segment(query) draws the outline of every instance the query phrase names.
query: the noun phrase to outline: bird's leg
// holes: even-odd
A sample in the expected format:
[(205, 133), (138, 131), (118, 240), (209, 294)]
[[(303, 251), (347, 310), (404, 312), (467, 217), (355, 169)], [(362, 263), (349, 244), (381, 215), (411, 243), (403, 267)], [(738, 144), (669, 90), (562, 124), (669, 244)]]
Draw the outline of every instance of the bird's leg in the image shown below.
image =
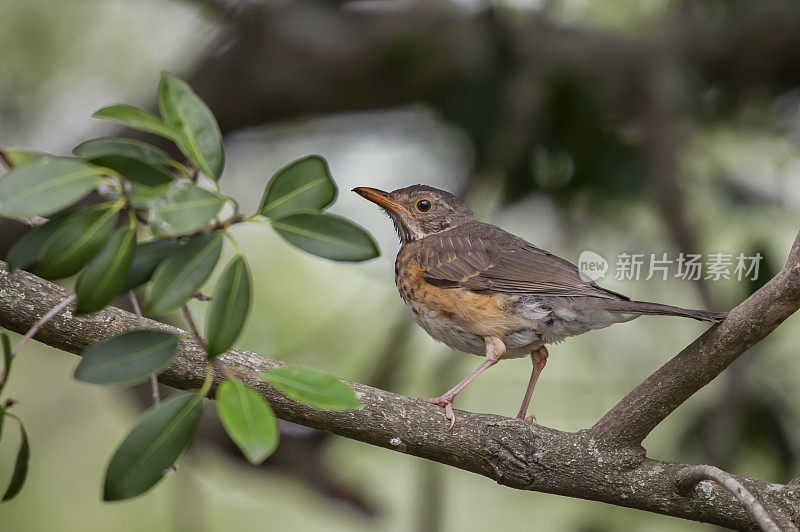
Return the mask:
[(481, 373), (498, 362), (506, 352), (505, 344), (498, 338), (494, 337), (485, 337), (486, 351), (485, 359), (476, 370), (444, 394), (435, 398), (421, 398), (422, 401), (434, 404), (445, 406), (446, 417), (450, 422), (449, 430), (455, 424), (455, 417), (453, 411), (453, 401), (457, 394), (461, 391)]
[[(519, 411), (516, 418), (525, 419), (535, 386), (541, 372), (545, 367), (548, 357), (548, 350), (543, 346), (537, 350), (531, 352), (531, 357), (533, 365), (531, 376)], [(535, 416), (531, 416), (532, 420), (536, 420)]]

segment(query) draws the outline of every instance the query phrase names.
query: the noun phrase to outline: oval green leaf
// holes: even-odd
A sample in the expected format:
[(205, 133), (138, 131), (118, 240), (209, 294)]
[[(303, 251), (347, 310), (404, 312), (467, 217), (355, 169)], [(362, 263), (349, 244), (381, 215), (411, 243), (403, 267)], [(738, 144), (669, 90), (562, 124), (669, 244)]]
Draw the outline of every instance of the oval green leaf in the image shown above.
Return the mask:
[(149, 281), (153, 273), (160, 262), (179, 248), (180, 244), (178, 242), (165, 240), (141, 243), (137, 244), (134, 252), (130, 269), (124, 286), (123, 291), (127, 291), (132, 290)]
[(156, 201), (153, 211), (155, 217), (154, 221), (161, 234), (179, 235), (190, 234), (208, 224), (224, 205), (225, 199), (210, 191), (190, 183), (181, 183), (181, 188), (175, 190), (171, 193)]
[(73, 154), (78, 157), (86, 159), (93, 159), (108, 156), (120, 156), (155, 165), (168, 166), (171, 162), (171, 158), (162, 150), (150, 144), (136, 140), (116, 137), (106, 137), (87, 141), (74, 148)]
[(16, 241), (8, 253), (6, 260), (11, 272), (19, 268), (25, 268), (35, 263), (39, 258), (45, 244), (49, 238), (62, 223), (69, 213), (67, 212), (56, 213), (48, 222), (43, 225), (32, 229)]
[(274, 218), (292, 212), (300, 210), (320, 210), (332, 203), (336, 196), (336, 186), (331, 177), (327, 162), (321, 157), (313, 155), (294, 162), (277, 172), (270, 180), (266, 188), (259, 210), (260, 214)]
[(309, 211), (292, 213), (272, 220), (272, 225), (281, 237), (299, 249), (315, 255), (333, 260), (355, 262), (368, 260), (378, 256), (379, 252), (378, 246), (370, 234), (360, 226), (344, 218), (326, 213)]
[(47, 153), (31, 150), (10, 148), (3, 151), (11, 161), (15, 168), (47, 159), (52, 159), (56, 156)]
[(101, 168), (79, 160), (57, 157), (37, 161), (11, 170), (0, 179), (0, 216), (16, 218), (25, 218), (35, 216), (47, 216), (81, 199), (99, 184), (104, 176)]
[(214, 269), (221, 253), (223, 236), (218, 233), (196, 237), (160, 262), (153, 274), (145, 305), (145, 311), (150, 314), (164, 314), (177, 308), (190, 299), (193, 295), (202, 285)]
[(135, 129), (152, 133), (167, 138), (176, 142), (181, 138), (181, 133), (177, 130), (154, 115), (145, 111), (132, 106), (124, 105), (113, 105), (100, 109), (93, 114), (94, 118), (109, 120), (126, 126)]
[(202, 414), (202, 395), (195, 393), (177, 393), (144, 414), (137, 425), (115, 451), (107, 468), (103, 498), (107, 501), (122, 500), (137, 496), (148, 490), (161, 480), (189, 446), (194, 436)]
[(274, 414), (271, 408), (264, 398), (255, 391), (236, 379), (231, 379), (224, 382), (218, 389), (216, 393), (216, 407), (223, 425), (229, 435), (250, 462), (256, 466), (262, 462), (277, 449), (279, 437), (278, 425)]
[(176, 76), (166, 72), (162, 74), (158, 96), (158, 105), (165, 122), (183, 134), (176, 142), (183, 153), (197, 164), (200, 170), (206, 175), (216, 181), (220, 179), (224, 167), (225, 157), (221, 132), (213, 114), (204, 102), (198, 97), (187, 83)]
[(74, 373), (75, 379), (95, 384), (128, 386), (148, 380), (151, 375), (158, 374), (168, 367), (174, 357), (181, 339), (175, 334), (154, 330), (136, 330), (120, 334), (90, 347), (83, 352), (81, 361)]
[(2, 497), (2, 503), (12, 499), (19, 493), (23, 486), (27, 476), (30, 454), (29, 442), (25, 428), (21, 420), (15, 416), (7, 414), (8, 417), (13, 417), (18, 420), (21, 434), (21, 442), (18, 450), (13, 473), (10, 481)]
[(252, 286), (250, 273), (245, 260), (241, 255), (237, 255), (230, 261), (221, 275), (216, 287), (206, 322), (205, 334), (207, 338), (206, 350), (210, 359), (227, 351), (235, 342), (241, 334), (250, 311), (252, 294)]
[(134, 227), (125, 227), (117, 230), (107, 241), (101, 250), (88, 264), (77, 280), (76, 289), (77, 298), (76, 309), (76, 314), (87, 314), (100, 310), (110, 303), (124, 289), (136, 244), (136, 232)]
[(112, 233), (118, 216), (117, 208), (99, 207), (93, 207), (67, 216), (61, 224), (50, 236), (44, 244), (41, 255), (34, 270), (37, 275), (50, 279), (63, 278), (77, 273), (103, 246)]
[(292, 366), (288, 366), (275, 369), (262, 373), (263, 378), (271, 385), (292, 399), (310, 406), (325, 410), (345, 411), (358, 409), (361, 404), (354, 391), (347, 385), (338, 379), (328, 374), (314, 370)]

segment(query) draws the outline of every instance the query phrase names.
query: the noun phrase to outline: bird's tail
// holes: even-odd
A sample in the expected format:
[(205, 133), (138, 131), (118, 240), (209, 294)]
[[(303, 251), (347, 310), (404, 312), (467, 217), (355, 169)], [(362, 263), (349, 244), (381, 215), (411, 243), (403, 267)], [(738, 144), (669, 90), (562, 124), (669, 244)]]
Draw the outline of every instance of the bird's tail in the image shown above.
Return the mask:
[(652, 315), (668, 315), (686, 317), (702, 321), (717, 323), (723, 321), (728, 314), (727, 312), (719, 312), (700, 310), (688, 309), (662, 304), (638, 301), (614, 301), (608, 310), (623, 312)]

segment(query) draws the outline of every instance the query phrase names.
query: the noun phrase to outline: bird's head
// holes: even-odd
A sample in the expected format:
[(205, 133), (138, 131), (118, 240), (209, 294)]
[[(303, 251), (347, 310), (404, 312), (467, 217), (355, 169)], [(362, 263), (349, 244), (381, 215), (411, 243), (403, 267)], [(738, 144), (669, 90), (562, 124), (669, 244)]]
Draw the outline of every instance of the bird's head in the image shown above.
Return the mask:
[(403, 244), (440, 232), (473, 220), (474, 216), (471, 210), (455, 196), (447, 192), (425, 185), (416, 185), (389, 192), (367, 187), (356, 187), (353, 191), (380, 206), (391, 218)]

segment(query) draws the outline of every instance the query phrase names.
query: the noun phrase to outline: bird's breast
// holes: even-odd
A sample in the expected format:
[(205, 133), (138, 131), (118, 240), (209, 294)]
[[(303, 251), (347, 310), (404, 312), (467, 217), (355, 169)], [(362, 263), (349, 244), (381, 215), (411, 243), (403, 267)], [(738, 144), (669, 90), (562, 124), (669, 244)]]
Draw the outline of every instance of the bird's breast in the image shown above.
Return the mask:
[(397, 259), (395, 267), (395, 279), (400, 295), (412, 311), (416, 320), (431, 336), (459, 350), (471, 352), (476, 349), (464, 349), (464, 339), (456, 346), (452, 336), (470, 335), (469, 343), (478, 343), (478, 354), (484, 354), (484, 343), (482, 338), (487, 336), (502, 337), (515, 328), (514, 318), (509, 313), (512, 302), (511, 298), (500, 294), (479, 294), (463, 288), (443, 288), (432, 285), (425, 280), (423, 270), (415, 257), (406, 257), (401, 253)]

